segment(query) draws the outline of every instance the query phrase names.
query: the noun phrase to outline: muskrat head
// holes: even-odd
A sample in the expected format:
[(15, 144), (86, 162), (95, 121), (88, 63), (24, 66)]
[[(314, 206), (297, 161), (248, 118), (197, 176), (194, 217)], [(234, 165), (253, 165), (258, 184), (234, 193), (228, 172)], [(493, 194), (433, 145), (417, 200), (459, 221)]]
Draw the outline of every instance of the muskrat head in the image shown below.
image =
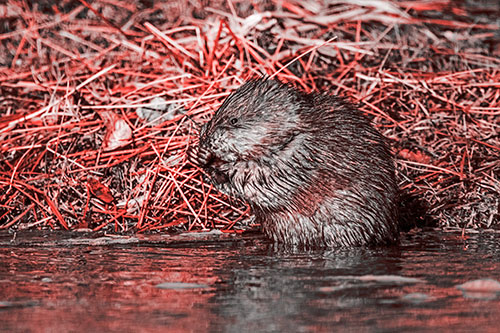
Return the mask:
[(198, 163), (210, 176), (216, 185), (228, 182), (233, 169), (241, 162), (265, 162), (273, 159), (273, 155), (279, 153), (293, 138), (297, 133), (298, 111), (301, 106), (302, 100), (295, 90), (281, 82), (269, 79), (260, 79), (247, 82), (240, 87), (227, 98), (208, 123), (201, 129), (198, 153)]

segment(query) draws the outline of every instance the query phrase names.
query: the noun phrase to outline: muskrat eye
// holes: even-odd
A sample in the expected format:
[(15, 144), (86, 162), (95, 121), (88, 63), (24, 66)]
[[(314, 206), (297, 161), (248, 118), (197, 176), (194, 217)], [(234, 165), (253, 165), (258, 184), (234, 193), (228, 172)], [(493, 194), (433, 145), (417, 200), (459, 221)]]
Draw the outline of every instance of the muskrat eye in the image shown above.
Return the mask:
[(237, 124), (238, 120), (238, 118), (231, 118), (230, 120), (230, 124), (233, 125)]

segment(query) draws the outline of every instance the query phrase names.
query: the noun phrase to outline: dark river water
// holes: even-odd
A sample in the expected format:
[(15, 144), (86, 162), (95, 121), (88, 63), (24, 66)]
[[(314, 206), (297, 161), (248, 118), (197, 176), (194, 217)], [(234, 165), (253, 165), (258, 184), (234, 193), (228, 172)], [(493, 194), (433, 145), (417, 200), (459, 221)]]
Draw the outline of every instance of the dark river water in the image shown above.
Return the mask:
[(294, 253), (272, 248), (260, 235), (241, 236), (217, 233), (180, 236), (133, 236), (129, 237), (95, 236), (79, 233), (26, 233), (16, 234), (0, 233), (0, 330), (8, 332), (200, 332), (329, 332), (333, 331), (372, 332), (430, 331), (477, 332), (500, 331), (500, 253), (499, 234), (490, 233), (470, 235), (465, 241), (457, 233), (433, 232), (405, 236), (398, 247), (370, 249), (348, 249)]

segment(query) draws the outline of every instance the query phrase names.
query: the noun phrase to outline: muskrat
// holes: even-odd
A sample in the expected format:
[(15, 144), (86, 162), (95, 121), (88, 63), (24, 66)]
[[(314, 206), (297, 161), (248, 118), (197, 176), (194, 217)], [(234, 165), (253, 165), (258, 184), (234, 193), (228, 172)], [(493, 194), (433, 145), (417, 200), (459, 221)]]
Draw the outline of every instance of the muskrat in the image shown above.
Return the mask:
[(224, 193), (242, 199), (247, 202), (266, 235), (277, 243), (294, 246), (312, 247), (360, 246), (393, 243), (398, 239), (398, 194), (393, 157), (384, 137), (377, 131), (356, 107), (345, 100), (325, 93), (304, 93), (291, 86), (269, 78), (262, 78), (246, 82), (228, 97), (210, 120), (200, 131), (197, 161), (207, 174), (209, 181)]

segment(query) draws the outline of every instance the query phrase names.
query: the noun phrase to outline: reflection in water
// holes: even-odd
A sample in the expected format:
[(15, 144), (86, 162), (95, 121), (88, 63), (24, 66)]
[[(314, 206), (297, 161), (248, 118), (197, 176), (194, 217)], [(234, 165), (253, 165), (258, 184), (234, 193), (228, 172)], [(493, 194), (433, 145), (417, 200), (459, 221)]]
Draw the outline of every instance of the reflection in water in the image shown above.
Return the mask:
[(493, 291), (488, 298), (475, 299), (466, 297), (456, 286), (471, 280), (500, 277), (500, 249), (494, 236), (477, 236), (464, 244), (455, 234), (410, 235), (401, 246), (388, 248), (297, 252), (278, 251), (263, 240), (255, 237), (224, 239), (216, 235), (209, 239), (196, 239), (173, 242), (161, 239), (146, 239), (126, 245), (91, 246), (81, 242), (76, 246), (67, 241), (57, 242), (64, 234), (55, 235), (50, 241), (41, 236), (29, 236), (24, 242), (10, 243), (8, 235), (0, 235), (0, 316), (3, 331), (132, 331), (152, 332), (161, 330), (178, 331), (330, 331), (334, 328), (354, 330), (443, 330), (496, 329), (500, 311), (499, 294)]

